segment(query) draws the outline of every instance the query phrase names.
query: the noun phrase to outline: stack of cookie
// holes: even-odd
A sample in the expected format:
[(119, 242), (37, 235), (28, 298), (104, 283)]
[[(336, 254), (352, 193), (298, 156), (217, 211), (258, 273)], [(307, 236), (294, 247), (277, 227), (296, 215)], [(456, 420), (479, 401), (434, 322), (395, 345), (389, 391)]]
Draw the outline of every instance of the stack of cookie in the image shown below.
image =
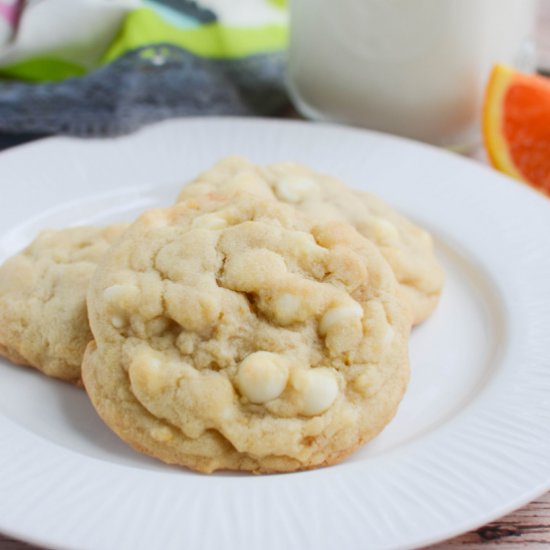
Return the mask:
[(336, 463), (379, 433), (393, 417), (406, 388), (409, 373), (407, 347), (411, 325), (424, 320), (436, 306), (443, 282), (443, 272), (434, 255), (431, 236), (374, 196), (351, 189), (332, 178), (293, 163), (261, 167), (242, 159), (229, 157), (184, 187), (175, 206), (146, 212), (129, 227), (77, 228), (42, 233), (25, 251), (7, 261), (0, 270), (0, 352), (14, 362), (35, 367), (46, 374), (84, 385), (93, 405), (109, 427), (134, 448), (162, 460), (205, 472), (224, 469), (264, 472), (292, 471)]

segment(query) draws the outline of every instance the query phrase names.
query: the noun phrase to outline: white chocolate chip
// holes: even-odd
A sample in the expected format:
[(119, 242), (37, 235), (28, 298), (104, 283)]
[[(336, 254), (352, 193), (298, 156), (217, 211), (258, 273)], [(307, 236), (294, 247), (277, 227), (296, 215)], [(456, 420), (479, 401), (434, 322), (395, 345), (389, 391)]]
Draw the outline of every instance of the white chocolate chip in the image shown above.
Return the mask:
[(373, 370), (360, 375), (352, 381), (352, 385), (355, 390), (366, 397), (372, 397), (378, 392), (383, 385), (386, 379), (379, 371)]
[(338, 384), (334, 374), (331, 370), (324, 368), (317, 368), (305, 371), (297, 371), (293, 378), (293, 385), (300, 395), (300, 410), (302, 414), (309, 416), (314, 416), (320, 414), (325, 411), (332, 405), (336, 398), (338, 393)]
[(242, 394), (246, 397), (253, 403), (265, 403), (277, 398), (284, 391), (289, 375), (289, 370), (286, 358), (280, 355), (270, 352), (260, 351), (251, 354), (240, 363), (237, 376), (237, 383)]
[(199, 228), (217, 230), (221, 230), (227, 227), (227, 221), (220, 216), (215, 214), (209, 213), (196, 218), (193, 220), (192, 225), (193, 228)]
[(113, 317), (112, 315), (111, 321), (112, 325), (116, 328), (119, 329), (125, 326), (125, 322), (124, 319), (119, 316), (115, 315)]
[(148, 352), (139, 353), (133, 358), (129, 368), (129, 373), (132, 386), (140, 388), (150, 394), (159, 392), (164, 385), (164, 381), (162, 376), (161, 368), (163, 364), (160, 359)]
[(151, 437), (157, 441), (161, 442), (165, 442), (170, 441), (173, 437), (173, 433), (171, 429), (165, 426), (157, 427), (152, 429), (150, 433)]
[(300, 202), (316, 185), (314, 182), (306, 178), (292, 178), (288, 177), (282, 179), (276, 183), (276, 193), (279, 198), (284, 201), (294, 203)]
[(274, 312), (279, 322), (286, 324), (291, 323), (298, 319), (302, 303), (301, 299), (296, 295), (288, 293), (283, 293), (274, 299)]
[(274, 197), (273, 193), (269, 187), (255, 171), (245, 170), (237, 174), (230, 180), (224, 182), (220, 189), (223, 194), (236, 195), (244, 192), (249, 193), (254, 195), (271, 199)]
[(321, 320), (319, 328), (321, 334), (327, 334), (333, 326), (352, 321), (362, 319), (363, 315), (363, 309), (356, 301), (348, 305), (337, 306), (326, 311)]
[(389, 241), (397, 241), (401, 238), (398, 230), (395, 225), (386, 219), (381, 217), (375, 218), (375, 227), (378, 238), (383, 238)]

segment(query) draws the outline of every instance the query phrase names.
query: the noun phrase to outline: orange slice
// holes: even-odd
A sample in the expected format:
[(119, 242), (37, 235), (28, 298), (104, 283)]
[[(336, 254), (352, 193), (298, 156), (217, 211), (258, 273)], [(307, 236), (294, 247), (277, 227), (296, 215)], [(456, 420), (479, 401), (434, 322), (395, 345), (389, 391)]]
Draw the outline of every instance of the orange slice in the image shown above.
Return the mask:
[(483, 132), (486, 149), (492, 163), (496, 168), (513, 177), (525, 181), (538, 190), (550, 196), (550, 79), (535, 75), (522, 74), (506, 66), (496, 65), (492, 72), (486, 91), (483, 113)]

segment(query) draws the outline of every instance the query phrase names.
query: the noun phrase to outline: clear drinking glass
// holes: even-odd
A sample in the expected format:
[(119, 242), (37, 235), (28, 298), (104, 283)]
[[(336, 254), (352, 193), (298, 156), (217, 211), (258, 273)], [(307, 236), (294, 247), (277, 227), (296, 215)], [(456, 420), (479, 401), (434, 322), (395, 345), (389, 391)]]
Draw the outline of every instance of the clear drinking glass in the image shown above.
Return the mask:
[(298, 110), (308, 118), (346, 123), (396, 134), (447, 147), (465, 148), (479, 141), (479, 121), (484, 87), (493, 64), (497, 62), (512, 64), (525, 71), (534, 70), (535, 56), (533, 39), (537, 0), (339, 0), (291, 0), (291, 31), (287, 80), (290, 93)]

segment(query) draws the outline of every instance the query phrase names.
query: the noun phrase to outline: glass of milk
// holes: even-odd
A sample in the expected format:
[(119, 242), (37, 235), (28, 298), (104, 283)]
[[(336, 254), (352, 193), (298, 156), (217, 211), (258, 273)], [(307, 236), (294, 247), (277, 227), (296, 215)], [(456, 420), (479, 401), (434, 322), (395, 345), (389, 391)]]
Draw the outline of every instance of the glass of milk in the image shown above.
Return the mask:
[(532, 38), (535, 24), (537, 0), (338, 0), (291, 0), (291, 34), (287, 80), (290, 93), (298, 110), (308, 118), (345, 123), (396, 134), (447, 147), (466, 148), (479, 140), (479, 121), (484, 88), (493, 63), (500, 62), (511, 64), (525, 71), (534, 70), (535, 56)]

